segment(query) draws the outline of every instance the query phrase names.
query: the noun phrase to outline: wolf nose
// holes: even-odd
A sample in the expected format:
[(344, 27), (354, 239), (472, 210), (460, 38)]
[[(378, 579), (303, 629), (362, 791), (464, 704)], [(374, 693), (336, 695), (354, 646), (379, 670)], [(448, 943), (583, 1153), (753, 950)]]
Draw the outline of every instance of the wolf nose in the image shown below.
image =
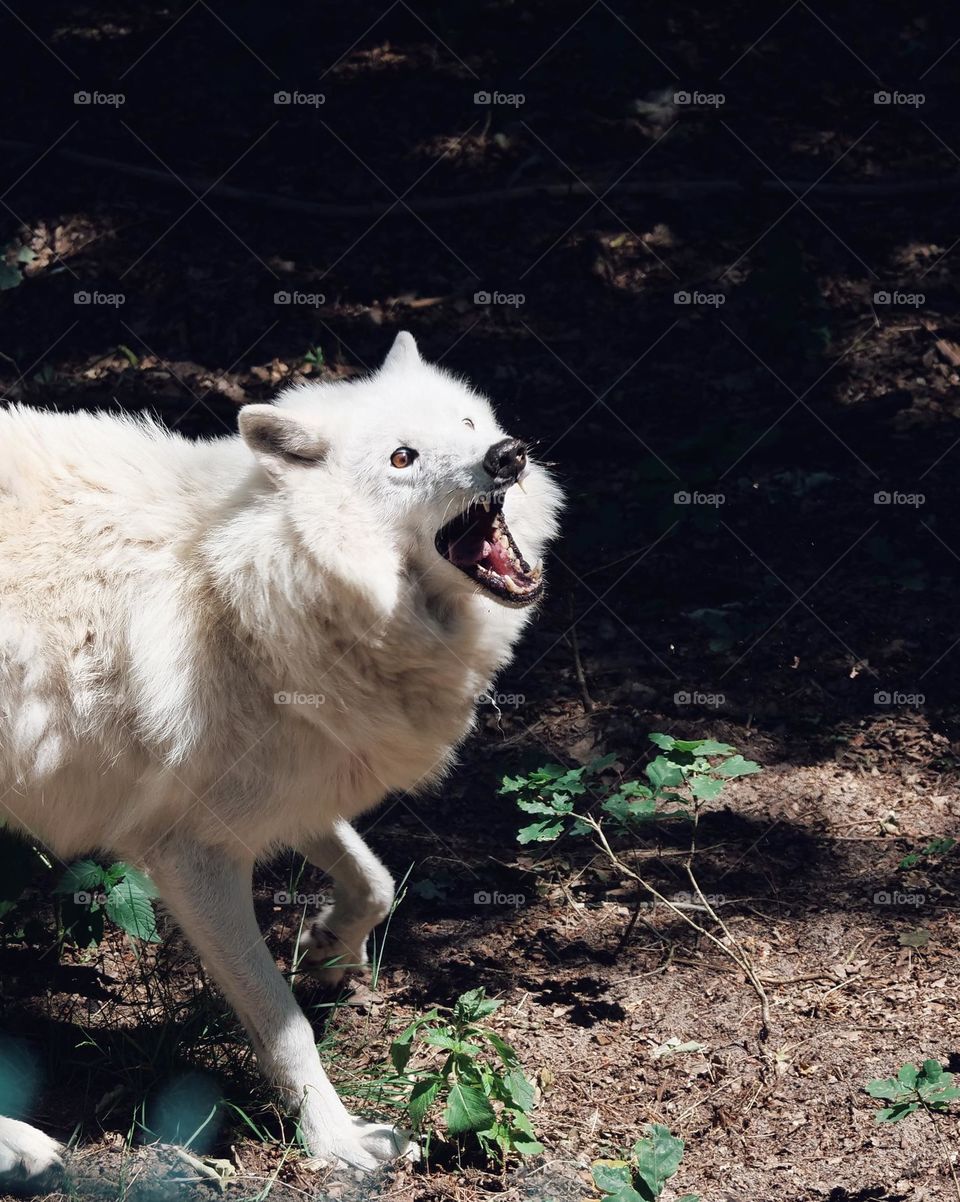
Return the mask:
[(490, 476), (496, 480), (504, 482), (516, 482), (527, 463), (526, 447), (522, 440), (507, 438), (490, 446), (483, 460), (483, 466)]

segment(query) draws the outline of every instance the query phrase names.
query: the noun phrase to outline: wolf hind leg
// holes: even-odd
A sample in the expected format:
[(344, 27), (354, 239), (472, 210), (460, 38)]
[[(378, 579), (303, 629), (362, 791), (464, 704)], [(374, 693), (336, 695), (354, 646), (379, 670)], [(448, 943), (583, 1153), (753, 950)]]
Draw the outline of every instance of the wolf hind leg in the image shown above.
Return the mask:
[(394, 898), (394, 883), (387, 869), (348, 822), (339, 818), (330, 830), (299, 849), (308, 860), (328, 874), (334, 880), (334, 900), (314, 917), (301, 937), (298, 951), (300, 967), (329, 986), (339, 985), (348, 971), (368, 964), (368, 938), (373, 928), (389, 914)]

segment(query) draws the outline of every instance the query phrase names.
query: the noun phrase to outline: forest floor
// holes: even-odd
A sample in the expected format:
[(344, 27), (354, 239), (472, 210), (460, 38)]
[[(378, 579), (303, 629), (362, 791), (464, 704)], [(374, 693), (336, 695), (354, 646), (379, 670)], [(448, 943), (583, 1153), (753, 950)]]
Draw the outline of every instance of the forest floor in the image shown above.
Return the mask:
[[(630, 1146), (649, 1122), (665, 1123), (687, 1146), (665, 1200), (690, 1192), (712, 1202), (937, 1202), (953, 1196), (960, 1130), (956, 1115), (877, 1126), (866, 1082), (931, 1057), (960, 1072), (958, 855), (901, 860), (960, 828), (960, 705), (956, 694), (960, 392), (956, 13), (943, 5), (910, 17), (884, 2), (865, 25), (859, 5), (736, 6), (735, 13), (560, 3), (339, 6), (318, 21), (312, 8), (129, 3), (48, 6), (25, 27), (3, 14), (20, 116), (4, 105), (0, 394), (26, 404), (150, 411), (190, 436), (230, 433), (238, 406), (298, 379), (348, 377), (378, 363), (399, 328), (494, 399), (506, 429), (536, 441), (567, 490), (567, 512), (542, 611), (448, 781), (427, 798), (393, 797), (359, 824), (405, 888), (382, 949), (381, 973), (338, 1004), (298, 985), (335, 1079), (352, 1106), (372, 1112), (390, 1041), (415, 1015), (480, 984), (504, 1003), (493, 1019), (539, 1087), (535, 1124), (546, 1154), (498, 1173), (476, 1158), (439, 1156), (366, 1185), (327, 1179), (307, 1165), (259, 1085), (246, 1041), (175, 929), (147, 950), (112, 931), (96, 951), (50, 955), (52, 904), (35, 891), (2, 933), (2, 1023), (40, 1073), (34, 1120), (73, 1144), (65, 1198), (174, 1199), (218, 1195), (168, 1144), (144, 1144), (137, 1124), (190, 1093), (225, 1097), (205, 1150), (234, 1166), (221, 1191), (228, 1200), (368, 1196), (413, 1202), (591, 1198), (590, 1163)], [(635, 898), (584, 840), (519, 846), (524, 816), (497, 789), (503, 774), (612, 753), (625, 780), (642, 775), (654, 732), (725, 739), (764, 770), (734, 784), (701, 823), (696, 874), (767, 985), (771, 1031), (761, 1040), (757, 995), (727, 955), (658, 906), (621, 945)], [(303, 909), (275, 902), (277, 891), (322, 892), (324, 881), (287, 859), (260, 870), (256, 897), (268, 943), (286, 968)], [(644, 841), (650, 875), (669, 897), (689, 890), (676, 831), (667, 823)], [(78, 88), (125, 96), (122, 106), (70, 103)], [(522, 103), (475, 103), (482, 90), (524, 95)], [(274, 103), (282, 90), (324, 96), (323, 103)], [(925, 95), (922, 105), (874, 100), (884, 91)], [(477, 903), (476, 894), (509, 894), (512, 904)]]

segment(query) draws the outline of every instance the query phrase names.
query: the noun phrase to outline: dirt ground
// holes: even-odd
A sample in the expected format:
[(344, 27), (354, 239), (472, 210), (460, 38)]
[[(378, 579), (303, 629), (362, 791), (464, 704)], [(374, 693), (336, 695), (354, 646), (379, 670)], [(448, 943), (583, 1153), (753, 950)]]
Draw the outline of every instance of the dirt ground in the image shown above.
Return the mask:
[[(175, 930), (146, 951), (113, 934), (95, 953), (52, 956), (50, 899), (28, 894), (26, 924), (2, 929), (2, 1029), (37, 1074), (36, 1122), (75, 1145), (65, 1198), (192, 1199), (218, 1194), (167, 1144), (145, 1148), (130, 1133), (167, 1098), (225, 1096), (205, 1150), (233, 1163), (224, 1198), (573, 1199), (592, 1197), (590, 1161), (633, 1144), (645, 1122), (664, 1122), (687, 1143), (667, 1199), (692, 1191), (708, 1202), (933, 1202), (953, 1197), (959, 1118), (876, 1126), (864, 1083), (929, 1056), (960, 1072), (958, 853), (904, 870), (900, 859), (960, 827), (960, 706), (956, 698), (960, 407), (958, 18), (949, 5), (725, 6), (536, 2), (315, 5), (102, 2), (3, 5), (0, 201), (0, 393), (28, 404), (152, 411), (190, 436), (227, 433), (239, 406), (297, 378), (349, 376), (379, 362), (397, 329), (412, 329), (425, 355), (469, 376), (562, 478), (569, 504), (542, 611), (446, 785), (428, 798), (393, 797), (360, 825), (406, 888), (384, 944), (381, 977), (339, 1006), (303, 986), (333, 1076), (355, 1107), (379, 1110), (372, 1087), (392, 1037), (417, 1013), (479, 984), (505, 1002), (496, 1019), (541, 1089), (534, 1122), (547, 1154), (499, 1175), (477, 1161), (441, 1158), (364, 1185), (325, 1179), (286, 1143), (241, 1035)], [(581, 840), (520, 847), (521, 815), (496, 789), (503, 773), (611, 752), (626, 779), (642, 773), (652, 731), (725, 739), (764, 770), (733, 785), (700, 829), (697, 875), (761, 974), (771, 1001), (770, 1036), (761, 1041), (757, 995), (729, 959), (658, 907), (620, 945), (635, 899)], [(293, 880), (293, 860), (262, 867), (257, 898), (268, 942), (286, 966), (302, 910), (273, 900)], [(664, 826), (644, 844), (650, 875), (669, 897), (687, 889), (676, 832)], [(669, 1038), (703, 1045), (699, 1052), (656, 1054)], [(510, 906), (475, 902), (478, 892), (522, 896)], [(320, 893), (324, 880), (307, 874), (297, 888)]]

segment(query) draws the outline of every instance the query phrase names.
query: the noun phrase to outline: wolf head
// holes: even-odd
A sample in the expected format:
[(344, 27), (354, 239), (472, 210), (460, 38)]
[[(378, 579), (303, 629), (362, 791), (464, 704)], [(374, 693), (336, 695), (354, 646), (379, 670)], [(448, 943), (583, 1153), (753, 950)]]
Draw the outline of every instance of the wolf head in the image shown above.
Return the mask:
[(519, 609), (533, 605), (543, 592), (541, 553), (555, 533), (561, 493), (544, 468), (530, 459), (525, 445), (502, 430), (488, 401), (449, 373), (422, 360), (412, 335), (400, 332), (380, 370), (358, 381), (299, 385), (281, 394), (273, 405), (247, 405), (240, 413), (240, 435), (256, 457), (307, 554), (321, 571), (345, 577), (389, 610), (407, 580), (440, 599), (475, 598)]

